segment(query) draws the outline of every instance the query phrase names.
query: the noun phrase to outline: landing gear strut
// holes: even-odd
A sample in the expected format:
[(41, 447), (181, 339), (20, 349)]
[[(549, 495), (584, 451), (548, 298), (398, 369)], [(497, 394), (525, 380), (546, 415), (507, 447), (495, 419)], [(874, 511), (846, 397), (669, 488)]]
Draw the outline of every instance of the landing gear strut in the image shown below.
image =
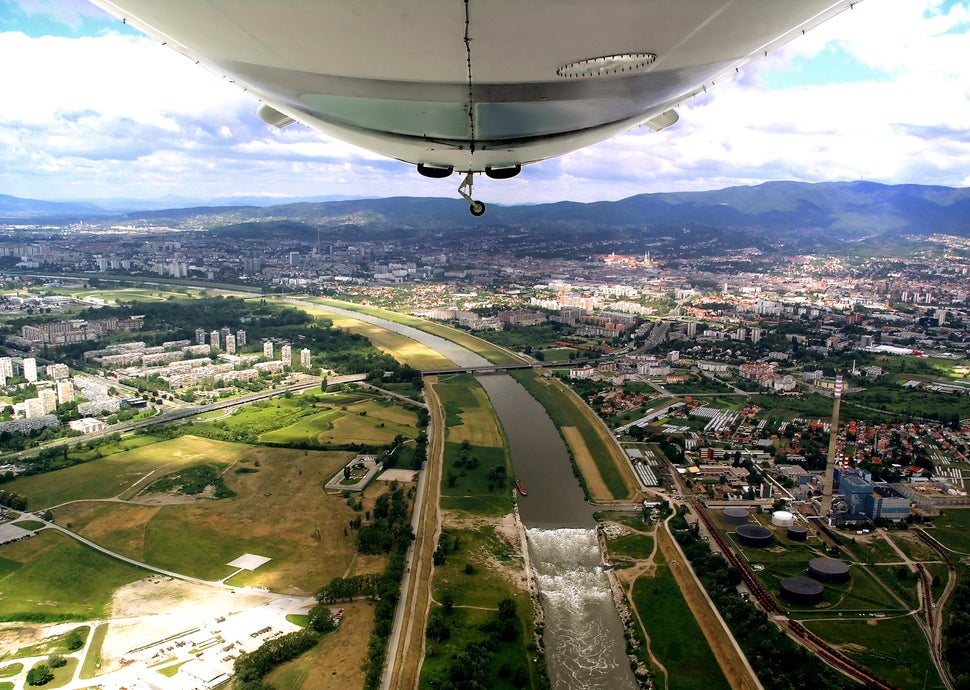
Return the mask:
[[(473, 180), (474, 173), (470, 171), (466, 173), (463, 181), (458, 189), (458, 194), (470, 203), (469, 209), (471, 214), (476, 217), (481, 216), (485, 213), (486, 208), (484, 203), (472, 198)], [(467, 192), (465, 191), (467, 187)]]

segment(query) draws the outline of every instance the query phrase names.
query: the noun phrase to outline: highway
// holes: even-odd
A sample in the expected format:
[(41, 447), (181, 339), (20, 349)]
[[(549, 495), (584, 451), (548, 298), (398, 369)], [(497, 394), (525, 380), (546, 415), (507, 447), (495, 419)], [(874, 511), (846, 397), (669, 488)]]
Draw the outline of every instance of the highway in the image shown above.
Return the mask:
[(112, 425), (101, 431), (70, 438), (60, 439), (36, 448), (0, 455), (0, 461), (13, 462), (19, 459), (35, 456), (42, 450), (77, 444), (117, 433), (123, 433), (149, 426), (186, 419), (212, 411), (229, 409), (282, 395), (288, 392), (299, 392), (322, 386), (323, 378), (314, 377), (312, 381), (306, 381), (226, 400), (221, 400), (203, 405), (189, 406), (166, 412), (147, 418)]

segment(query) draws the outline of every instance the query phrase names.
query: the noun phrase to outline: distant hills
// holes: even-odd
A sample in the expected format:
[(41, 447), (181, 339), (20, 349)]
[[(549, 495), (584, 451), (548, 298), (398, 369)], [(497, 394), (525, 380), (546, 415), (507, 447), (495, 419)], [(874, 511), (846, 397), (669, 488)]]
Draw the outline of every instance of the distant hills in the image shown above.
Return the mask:
[(539, 231), (577, 240), (613, 234), (627, 238), (686, 231), (710, 235), (725, 232), (743, 242), (744, 236), (758, 242), (855, 241), (883, 237), (945, 233), (970, 237), (970, 189), (914, 185), (886, 185), (862, 181), (829, 183), (771, 182), (749, 187), (733, 187), (715, 191), (644, 194), (613, 202), (578, 203), (568, 202), (522, 206), (491, 206), (482, 218), (471, 217), (464, 202), (457, 199), (399, 197), (395, 198), (300, 202), (265, 206), (255, 203), (227, 206), (216, 204), (186, 208), (113, 212), (88, 203), (63, 203), (39, 201), (0, 195), (0, 217), (54, 221), (70, 219), (91, 221), (107, 217), (164, 224), (199, 222), (217, 232), (241, 234), (275, 232), (296, 236), (323, 229), (394, 235), (452, 229), (515, 228), (529, 235)]

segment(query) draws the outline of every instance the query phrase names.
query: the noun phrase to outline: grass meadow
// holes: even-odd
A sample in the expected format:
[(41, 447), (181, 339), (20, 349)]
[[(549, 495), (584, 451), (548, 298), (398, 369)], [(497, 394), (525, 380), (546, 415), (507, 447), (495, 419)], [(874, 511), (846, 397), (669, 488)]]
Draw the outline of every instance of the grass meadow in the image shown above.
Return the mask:
[(293, 424), (279, 429), (261, 434), (259, 438), (261, 442), (288, 444), (308, 441), (314, 445), (353, 442), (376, 446), (390, 444), (398, 435), (414, 439), (418, 434), (416, 411), (406, 409), (400, 405), (372, 399), (365, 400), (336, 409), (332, 408), (302, 418)]
[(113, 559), (79, 543), (67, 536), (47, 528), (29, 539), (3, 546), (3, 561), (0, 569), (0, 620), (21, 620), (44, 621), (96, 619), (107, 616), (112, 593), (116, 588), (144, 577), (145, 571)]
[(32, 511), (82, 499), (106, 499), (137, 491), (143, 482), (196, 464), (209, 463), (227, 465), (239, 457), (240, 450), (229, 445), (215, 446), (208, 440), (190, 436), (160, 442), (152, 437), (142, 437), (156, 442), (146, 445), (132, 443), (133, 449), (116, 453), (54, 472), (19, 478), (6, 485), (10, 490), (27, 497)]
[(806, 627), (840, 649), (845, 654), (900, 688), (925, 688), (929, 690), (938, 690), (944, 688), (927, 649), (923, 632), (911, 616), (906, 615), (898, 617), (876, 618), (853, 617), (840, 620), (828, 619), (824, 621), (807, 622)]
[[(521, 625), (519, 640), (531, 640), (532, 603), (527, 593), (516, 586), (502, 570), (503, 565), (522, 573), (523, 565), (519, 558), (513, 557), (507, 544), (499, 539), (491, 525), (477, 528), (446, 527), (448, 543), (454, 544), (456, 538), (461, 545), (456, 549), (449, 549), (443, 564), (435, 567), (432, 595), (434, 600), (432, 610), (441, 609), (441, 603), (448, 597), (452, 598), (454, 607), (448, 617), (450, 633), (447, 639), (440, 641), (427, 640), (426, 655), (422, 670), (422, 687), (433, 677), (444, 672), (452, 664), (452, 653), (461, 649), (469, 643), (480, 641), (484, 634), (477, 628), (491, 617), (502, 599), (510, 598), (515, 601)], [(503, 665), (510, 667), (528, 665), (530, 656), (525, 646), (521, 643), (500, 646), (493, 664), (497, 669)], [(495, 674), (496, 688), (512, 688), (521, 687)]]
[(672, 687), (684, 690), (726, 690), (730, 687), (689, 607), (683, 597), (675, 579), (658, 553), (658, 565), (654, 577), (642, 576), (634, 583), (632, 602), (642, 619), (650, 640), (651, 651), (668, 672)]
[[(502, 427), (483, 389), (471, 375), (456, 375), (434, 384), (445, 412), (446, 435), (441, 502), (442, 508), (489, 516), (505, 515), (512, 509), (511, 464)], [(489, 477), (489, 472), (497, 466), (505, 467), (505, 480), (503, 484)], [(464, 464), (461, 459), (463, 450), (477, 461), (474, 467)]]
[[(139, 498), (137, 502), (78, 499), (79, 489), (56, 476), (103, 463), (102, 468), (124, 467), (125, 453), (44, 476), (55, 481), (53, 491), (64, 482), (63, 493), (74, 496), (73, 502), (54, 509), (55, 521), (120, 554), (166, 569), (207, 580), (223, 579), (235, 571), (225, 564), (244, 553), (254, 553), (274, 559), (253, 573), (245, 573), (233, 582), (295, 593), (308, 593), (345, 571), (354, 559), (353, 533), (344, 534), (344, 528), (357, 514), (342, 497), (324, 492), (323, 486), (354, 454), (347, 451), (317, 451), (261, 447), (190, 437), (157, 443), (156, 471), (149, 476), (152, 482), (185, 465), (171, 461), (172, 454), (181, 453), (180, 460), (215, 463), (225, 468), (221, 477), (236, 497), (218, 500), (157, 496)], [(133, 495), (147, 484), (145, 458), (151, 447), (131, 451), (130, 462), (140, 469), (126, 474), (128, 486), (119, 484), (110, 491)], [(85, 485), (97, 486), (96, 475), (84, 475)], [(1, 560), (0, 572), (10, 565)], [(384, 488), (377, 485), (370, 494)]]

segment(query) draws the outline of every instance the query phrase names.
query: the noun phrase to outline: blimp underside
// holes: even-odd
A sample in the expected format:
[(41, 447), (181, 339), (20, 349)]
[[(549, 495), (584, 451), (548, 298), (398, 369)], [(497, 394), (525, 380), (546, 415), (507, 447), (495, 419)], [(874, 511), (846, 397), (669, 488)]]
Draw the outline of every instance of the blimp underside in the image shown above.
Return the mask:
[(514, 174), (519, 165), (571, 152), (644, 122), (658, 130), (677, 120), (671, 108), (850, 5), (850, 0), (402, 0), (398, 1), (296, 0), (281, 2), (246, 0), (95, 0), (99, 5), (262, 99), (261, 118), (279, 126), (295, 120), (350, 143), (414, 164), (433, 176), (455, 170)]

